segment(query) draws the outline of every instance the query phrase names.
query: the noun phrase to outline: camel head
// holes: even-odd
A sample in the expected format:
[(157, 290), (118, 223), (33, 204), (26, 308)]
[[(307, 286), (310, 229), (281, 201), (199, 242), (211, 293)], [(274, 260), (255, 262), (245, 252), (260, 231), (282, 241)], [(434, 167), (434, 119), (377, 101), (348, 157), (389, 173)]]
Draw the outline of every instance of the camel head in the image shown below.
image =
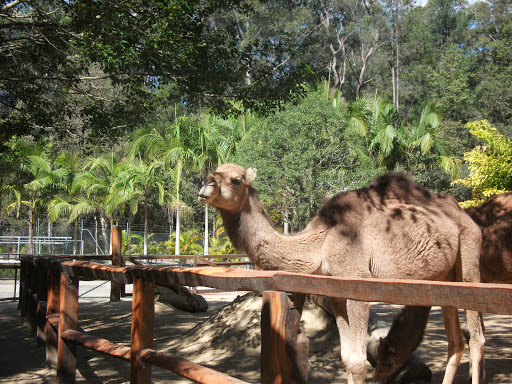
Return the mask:
[(239, 165), (233, 164), (223, 164), (212, 173), (205, 178), (204, 183), (199, 192), (199, 201), (204, 204), (207, 204), (217, 209), (232, 212), (239, 212), (242, 208), (249, 195), (250, 185), (256, 176), (256, 169), (252, 168), (245, 169)]

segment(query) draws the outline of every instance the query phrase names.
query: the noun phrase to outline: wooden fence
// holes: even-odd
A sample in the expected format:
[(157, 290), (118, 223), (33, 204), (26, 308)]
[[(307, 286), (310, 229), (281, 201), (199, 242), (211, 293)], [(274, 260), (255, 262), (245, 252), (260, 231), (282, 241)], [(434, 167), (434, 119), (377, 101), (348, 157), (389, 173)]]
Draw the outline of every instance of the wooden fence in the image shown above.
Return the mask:
[[(430, 306), (434, 305), (449, 306), (497, 314), (512, 315), (512, 284), (480, 284), (406, 280), (354, 279), (307, 275), (276, 271), (261, 271), (237, 268), (200, 267), (188, 268), (153, 266), (125, 266), (107, 265), (86, 260), (69, 260), (47, 256), (23, 256), (21, 260), (21, 282), (20, 305), (22, 316), (27, 318), (46, 345), (46, 363), (57, 368), (57, 383), (75, 383), (77, 345), (130, 362), (130, 383), (151, 383), (151, 366), (155, 365), (171, 371), (197, 383), (244, 383), (239, 380), (169, 353), (153, 350), (154, 292), (155, 284), (164, 285), (206, 286), (226, 290), (263, 292), (261, 331), (261, 383), (307, 383), (308, 340), (297, 333), (300, 314), (285, 292), (299, 294), (294, 298), (303, 298), (304, 294), (338, 297), (371, 302), (377, 301), (398, 304)], [(106, 280), (118, 285), (133, 284), (131, 346), (123, 346), (78, 331), (78, 286), (80, 280)]]

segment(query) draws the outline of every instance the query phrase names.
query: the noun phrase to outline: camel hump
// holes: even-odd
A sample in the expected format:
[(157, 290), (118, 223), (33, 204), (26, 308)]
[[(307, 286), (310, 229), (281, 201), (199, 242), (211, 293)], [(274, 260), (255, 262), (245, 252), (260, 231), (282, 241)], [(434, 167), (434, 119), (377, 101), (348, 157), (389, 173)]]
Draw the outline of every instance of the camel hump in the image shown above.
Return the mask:
[(414, 181), (405, 174), (401, 173), (388, 173), (375, 179), (365, 188), (362, 189), (371, 196), (372, 200), (376, 200), (380, 202), (381, 205), (385, 205), (397, 203), (414, 204), (427, 204), (431, 202), (433, 198), (432, 194), (428, 190), (418, 183)]
[(434, 205), (439, 208), (444, 205), (449, 207), (450, 211), (454, 207), (460, 210), (455, 200), (449, 195), (431, 193), (421, 185), (402, 173), (388, 173), (375, 179), (367, 186), (357, 190), (342, 192), (336, 195), (324, 204), (318, 214), (328, 225), (344, 224), (355, 229), (363, 217), (376, 211), (385, 211), (402, 204), (413, 206), (430, 206)]
[(464, 209), (474, 221), (481, 226), (485, 227), (493, 225), (497, 222), (505, 220), (509, 222), (512, 218), (512, 193), (503, 193), (493, 197), (480, 206)]

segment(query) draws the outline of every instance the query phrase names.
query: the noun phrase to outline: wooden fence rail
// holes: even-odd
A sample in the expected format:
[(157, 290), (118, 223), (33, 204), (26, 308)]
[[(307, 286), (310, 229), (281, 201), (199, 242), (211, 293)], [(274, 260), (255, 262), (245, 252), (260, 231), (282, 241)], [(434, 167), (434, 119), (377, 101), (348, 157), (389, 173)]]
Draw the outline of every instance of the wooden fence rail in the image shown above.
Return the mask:
[[(258, 271), (245, 269), (208, 267), (196, 268), (185, 268), (150, 266), (113, 266), (81, 260), (75, 261), (58, 258), (24, 256), (21, 260), (22, 279), (21, 308), (24, 315), (34, 319), (37, 329), (44, 333), (47, 353), (47, 365), (57, 366), (57, 383), (75, 383), (76, 345), (130, 361), (130, 383), (151, 383), (151, 364), (165, 368), (198, 383), (243, 383), (237, 379), (198, 365), (185, 359), (153, 350), (154, 284), (167, 285), (206, 286), (228, 290), (243, 290), (264, 292), (262, 315), (262, 352), (261, 379), (264, 384), (277, 382), (292, 383), (307, 382), (307, 341), (301, 340), (296, 331), (298, 321), (285, 292), (347, 298), (366, 301), (379, 301), (398, 304), (450, 306), (490, 313), (512, 315), (512, 284), (478, 284), (404, 280), (351, 279), (297, 274), (279, 271)], [(100, 339), (78, 331), (78, 285), (80, 280), (106, 280), (123, 284), (134, 283), (132, 310), (131, 347), (120, 346), (105, 339)]]

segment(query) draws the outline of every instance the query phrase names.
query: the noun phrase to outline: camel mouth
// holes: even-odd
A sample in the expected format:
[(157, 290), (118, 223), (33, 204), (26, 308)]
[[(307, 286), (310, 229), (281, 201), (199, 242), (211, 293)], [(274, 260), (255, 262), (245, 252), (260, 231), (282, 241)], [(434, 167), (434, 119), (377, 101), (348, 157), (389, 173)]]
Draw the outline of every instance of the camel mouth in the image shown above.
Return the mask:
[(206, 204), (208, 199), (206, 198), (208, 197), (202, 196), (201, 195), (198, 197), (198, 201), (203, 204)]
[(198, 201), (203, 204), (209, 204), (209, 203), (212, 199), (212, 197), (211, 196), (199, 195), (198, 197)]

